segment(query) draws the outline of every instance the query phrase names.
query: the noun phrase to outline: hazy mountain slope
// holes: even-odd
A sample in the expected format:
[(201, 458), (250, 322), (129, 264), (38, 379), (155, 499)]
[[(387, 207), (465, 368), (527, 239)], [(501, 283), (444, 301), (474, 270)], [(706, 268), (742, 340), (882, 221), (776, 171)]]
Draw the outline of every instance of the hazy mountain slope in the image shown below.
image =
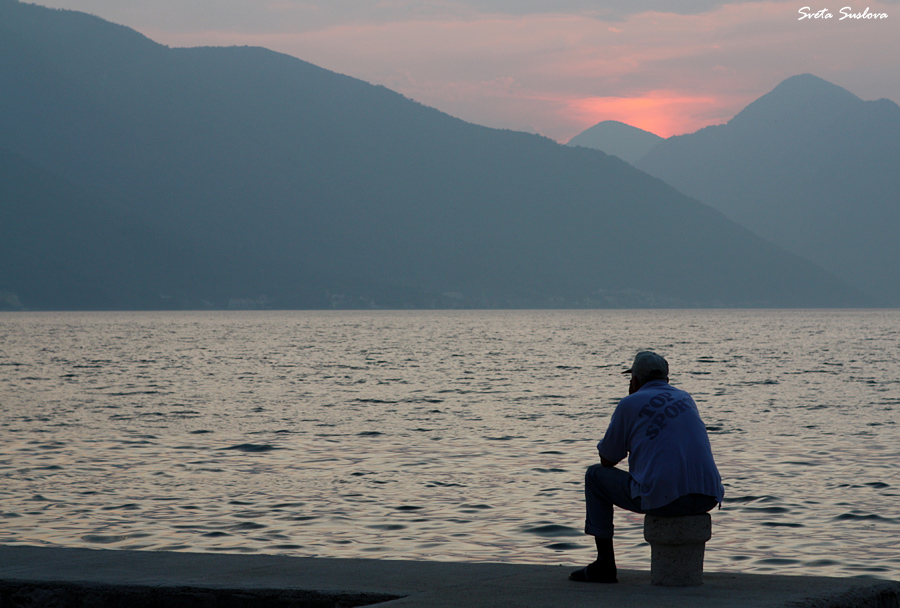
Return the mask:
[(644, 156), (664, 138), (654, 134), (618, 121), (609, 120), (600, 122), (572, 138), (566, 145), (573, 146), (579, 146), (601, 150), (607, 154), (614, 155), (630, 163)]
[(0, 0), (0, 79), (10, 85), (0, 88), (0, 141), (16, 154), (98, 199), (110, 200), (152, 234), (164, 234), (173, 246), (147, 254), (147, 266), (165, 268), (164, 277), (179, 287), (178, 301), (221, 306), (231, 298), (255, 298), (263, 293), (279, 307), (358, 306), (643, 306), (754, 305), (807, 306), (857, 303), (856, 294), (816, 267), (769, 244), (715, 212), (619, 160), (591, 150), (561, 146), (543, 137), (470, 125), (391, 92), (261, 48), (167, 49), (132, 31), (89, 16)]
[(893, 261), (900, 258), (900, 242), (897, 238), (897, 227), (900, 223), (900, 106), (886, 99), (866, 103), (842, 88), (808, 74), (788, 79), (743, 110), (727, 124), (703, 129), (693, 134), (669, 138), (636, 163), (638, 167), (667, 181), (679, 190), (708, 203), (760, 235), (823, 266), (864, 290), (879, 296), (883, 305), (900, 306), (900, 269)]
[(71, 184), (12, 153), (0, 149), (0, 182), (3, 196), (0, 213), (0, 289), (15, 287), (15, 292), (23, 302), (39, 302), (48, 307), (100, 309), (142, 307), (155, 300), (161, 306), (168, 304), (161, 296), (170, 295), (175, 286), (153, 261), (159, 258), (157, 252), (169, 250), (171, 243), (152, 233), (107, 202), (87, 195)]

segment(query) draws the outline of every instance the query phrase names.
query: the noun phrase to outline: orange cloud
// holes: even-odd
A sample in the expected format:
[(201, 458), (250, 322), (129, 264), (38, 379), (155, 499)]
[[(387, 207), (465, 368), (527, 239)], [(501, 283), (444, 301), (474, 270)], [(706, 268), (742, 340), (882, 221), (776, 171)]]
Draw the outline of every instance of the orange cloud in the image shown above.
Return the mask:
[(714, 112), (723, 105), (715, 97), (694, 97), (684, 96), (672, 91), (652, 91), (641, 97), (595, 97), (571, 100), (561, 113), (586, 128), (605, 120), (616, 120), (665, 137), (694, 131), (710, 124), (710, 111)]

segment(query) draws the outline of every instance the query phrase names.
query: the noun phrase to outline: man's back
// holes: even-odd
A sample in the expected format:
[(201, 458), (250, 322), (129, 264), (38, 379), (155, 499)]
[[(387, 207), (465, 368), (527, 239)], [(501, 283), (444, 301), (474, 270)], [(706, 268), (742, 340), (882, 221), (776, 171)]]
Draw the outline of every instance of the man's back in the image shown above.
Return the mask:
[(632, 492), (634, 496), (640, 496), (645, 510), (663, 506), (684, 495), (694, 493), (714, 496), (721, 501), (724, 491), (713, 457), (706, 429), (693, 400), (687, 392), (673, 387), (663, 380), (655, 380), (645, 384), (636, 392), (622, 399), (615, 410), (604, 438), (597, 446), (602, 457), (618, 462), (628, 456), (629, 471), (634, 479)]

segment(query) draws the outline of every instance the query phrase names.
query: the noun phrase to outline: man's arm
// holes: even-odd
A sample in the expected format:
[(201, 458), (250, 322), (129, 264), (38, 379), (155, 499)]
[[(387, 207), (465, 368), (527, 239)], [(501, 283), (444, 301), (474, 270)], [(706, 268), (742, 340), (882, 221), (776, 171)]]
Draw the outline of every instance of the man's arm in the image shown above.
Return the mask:
[[(625, 427), (622, 401), (617, 406), (612, 415), (604, 437), (597, 445), (598, 453), (603, 467), (611, 468), (616, 466), (620, 462), (627, 456), (628, 450), (627, 432)], [(611, 455), (613, 459), (607, 458), (604, 453)]]
[(601, 454), (600, 456), (601, 464), (604, 467), (611, 468), (616, 466), (620, 461), (613, 461), (606, 458)]

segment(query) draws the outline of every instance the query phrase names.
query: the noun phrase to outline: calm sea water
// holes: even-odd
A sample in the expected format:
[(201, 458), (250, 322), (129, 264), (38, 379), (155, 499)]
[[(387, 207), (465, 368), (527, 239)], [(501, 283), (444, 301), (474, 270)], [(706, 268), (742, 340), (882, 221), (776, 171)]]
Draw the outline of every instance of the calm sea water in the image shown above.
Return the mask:
[[(236, 313), (0, 313), (0, 543), (136, 549), (277, 553), (286, 555), (581, 564), (592, 559), (592, 541), (583, 535), (583, 469), (597, 460), (595, 445), (627, 383), (620, 373), (639, 349), (654, 348), (669, 358), (673, 383), (693, 393), (707, 425), (727, 492), (724, 508), (713, 513), (714, 535), (707, 547), (707, 570), (900, 578), (900, 431), (900, 311), (815, 311), (240, 312)], [(620, 567), (648, 569), (650, 552), (641, 535), (642, 516), (618, 513), (616, 545)]]

